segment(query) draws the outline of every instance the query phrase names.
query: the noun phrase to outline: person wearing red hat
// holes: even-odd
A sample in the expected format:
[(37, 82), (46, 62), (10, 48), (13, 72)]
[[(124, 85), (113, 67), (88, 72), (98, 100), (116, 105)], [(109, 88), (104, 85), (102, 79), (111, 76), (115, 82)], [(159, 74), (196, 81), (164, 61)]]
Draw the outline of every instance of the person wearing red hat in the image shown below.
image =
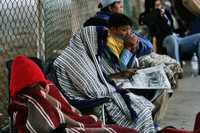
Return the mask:
[[(38, 68), (37, 64), (33, 63), (29, 58), (28, 60), (26, 56), (20, 55), (22, 56), (18, 56), (13, 60), (11, 68), (10, 87), (10, 93), (11, 97), (15, 97), (16, 94), (24, 88), (28, 86), (33, 85), (35, 83), (40, 82), (44, 87), (47, 83), (47, 81), (44, 76), (43, 73), (40, 68)], [(20, 75), (21, 77), (21, 78), (19, 77)], [(27, 67), (28, 66), (30, 67)]]
[(10, 88), (11, 102), (8, 109), (9, 113), (13, 120), (13, 124), (16, 130), (16, 133), (62, 133), (66, 132), (75, 133), (111, 133), (115, 132), (120, 133), (124, 132), (129, 133), (137, 133), (137, 131), (133, 129), (126, 128), (115, 125), (103, 125), (101, 121), (97, 119), (94, 115), (82, 116), (79, 111), (72, 106), (68, 102), (60, 92), (56, 86), (50, 81), (46, 79), (41, 69), (32, 60), (27, 57), (23, 55), (19, 55), (14, 58), (12, 62), (10, 80)]

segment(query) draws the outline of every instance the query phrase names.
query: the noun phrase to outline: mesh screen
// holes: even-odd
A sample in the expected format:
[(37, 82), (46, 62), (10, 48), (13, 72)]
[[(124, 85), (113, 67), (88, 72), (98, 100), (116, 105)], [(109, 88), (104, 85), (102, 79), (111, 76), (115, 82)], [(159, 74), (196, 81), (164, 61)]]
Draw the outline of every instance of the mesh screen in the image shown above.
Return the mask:
[(68, 43), (69, 39), (73, 33), (79, 29), (85, 20), (89, 18), (90, 16), (94, 15), (97, 10), (97, 2), (94, 0), (57, 0), (59, 1), (53, 0), (46, 0), (45, 3), (44, 11), (45, 17), (45, 29), (44, 27), (45, 33), (45, 44), (46, 49), (45, 50), (45, 54), (47, 59), (50, 58), (55, 57), (55, 54), (60, 50), (64, 49)]
[[(0, 123), (2, 124), (7, 122), (5, 118), (7, 115), (6, 111), (7, 107), (7, 89), (7, 77), (5, 73), (5, 61), (18, 54), (23, 54), (21, 53), (31, 56), (40, 56), (40, 45), (45, 42), (44, 41), (42, 37), (43, 31), (43, 24), (42, 26), (43, 18), (42, 10), (43, 12), (43, 5), (39, 2), (41, 1), (34, 0), (36, 1), (30, 0), (1, 0), (0, 7), (0, 22), (1, 26), (0, 41), (0, 50), (1, 48), (0, 55), (0, 90), (1, 90), (0, 97), (1, 104), (0, 107), (0, 113), (3, 114), (0, 118)], [(1, 122), (3, 118), (6, 121)]]

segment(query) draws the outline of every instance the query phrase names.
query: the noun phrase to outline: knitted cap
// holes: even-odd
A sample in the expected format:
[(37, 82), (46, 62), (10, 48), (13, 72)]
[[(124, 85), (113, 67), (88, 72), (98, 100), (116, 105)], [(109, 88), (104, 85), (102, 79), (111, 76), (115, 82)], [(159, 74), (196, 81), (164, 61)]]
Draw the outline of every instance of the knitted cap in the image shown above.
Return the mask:
[(18, 92), (22, 90), (26, 87), (28, 87), (28, 86), (38, 82), (43, 83), (41, 84), (45, 85), (47, 84), (47, 80), (46, 80), (44, 75), (42, 71), (38, 66), (36, 63), (35, 63), (30, 59), (23, 55), (18, 55), (20, 56), (17, 56), (13, 59), (11, 69), (10, 87), (10, 93), (11, 97), (15, 97), (15, 96)]
[(102, 3), (103, 8), (108, 6), (115, 2), (120, 1), (118, 0), (100, 0), (101, 5)]

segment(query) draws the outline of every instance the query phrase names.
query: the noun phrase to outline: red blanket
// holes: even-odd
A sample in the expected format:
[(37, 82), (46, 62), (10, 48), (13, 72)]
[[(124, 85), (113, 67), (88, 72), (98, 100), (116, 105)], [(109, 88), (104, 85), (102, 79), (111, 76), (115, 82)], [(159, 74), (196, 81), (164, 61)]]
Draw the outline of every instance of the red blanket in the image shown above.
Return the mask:
[[(13, 119), (14, 124), (18, 131), (18, 133), (30, 133), (34, 132), (43, 133), (47, 133), (51, 132), (58, 127), (63, 123), (66, 123), (65, 128), (66, 126), (65, 130), (70, 132), (71, 133), (88, 133), (93, 132), (85, 129), (89, 128), (102, 128), (111, 133), (119, 132), (128, 133), (135, 133), (137, 132), (133, 129), (125, 128), (115, 125), (109, 125), (103, 126), (102, 122), (98, 120), (95, 116), (83, 116), (73, 107), (72, 107), (60, 92), (54, 84), (50, 83), (49, 84), (49, 90), (48, 94), (44, 93), (39, 89), (30, 89), (24, 94), (18, 95), (18, 97), (10, 104), (9, 108), (9, 112)], [(64, 115), (66, 115), (74, 120), (78, 121), (81, 125), (78, 127), (73, 127), (72, 125), (68, 125), (65, 119)]]

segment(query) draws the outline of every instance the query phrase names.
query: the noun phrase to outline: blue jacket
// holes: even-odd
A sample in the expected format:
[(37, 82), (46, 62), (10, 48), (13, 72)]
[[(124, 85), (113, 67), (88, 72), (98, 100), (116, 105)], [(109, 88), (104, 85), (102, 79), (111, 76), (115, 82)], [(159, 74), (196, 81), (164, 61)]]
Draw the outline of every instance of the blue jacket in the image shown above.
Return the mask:
[[(87, 20), (84, 24), (84, 26), (103, 26), (108, 27), (108, 22), (109, 18), (112, 14), (113, 13), (102, 11), (98, 11), (100, 12), (97, 12), (95, 16)], [(139, 39), (139, 46), (138, 51), (134, 54), (138, 57), (151, 53), (151, 52), (153, 48), (153, 46), (151, 42), (146, 38), (145, 37), (134, 32), (133, 34), (135, 34)]]
[(139, 39), (139, 47), (137, 51), (136, 52), (136, 56), (138, 57), (151, 53), (153, 49), (153, 45), (152, 44), (148, 39), (143, 36), (136, 33), (135, 34)]

